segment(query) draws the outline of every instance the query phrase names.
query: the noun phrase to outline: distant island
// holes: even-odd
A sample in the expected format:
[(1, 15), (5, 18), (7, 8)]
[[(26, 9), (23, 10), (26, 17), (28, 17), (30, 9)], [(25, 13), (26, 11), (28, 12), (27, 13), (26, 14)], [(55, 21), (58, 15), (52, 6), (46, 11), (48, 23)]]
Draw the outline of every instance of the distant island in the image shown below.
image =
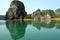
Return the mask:
[(5, 15), (0, 15), (0, 20), (5, 20)]

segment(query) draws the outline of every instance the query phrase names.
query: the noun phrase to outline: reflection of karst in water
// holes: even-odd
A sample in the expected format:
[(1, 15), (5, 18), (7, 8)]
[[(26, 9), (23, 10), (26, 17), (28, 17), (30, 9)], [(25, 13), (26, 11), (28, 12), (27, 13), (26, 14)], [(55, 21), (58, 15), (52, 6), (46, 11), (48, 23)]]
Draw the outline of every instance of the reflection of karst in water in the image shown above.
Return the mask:
[(10, 33), (12, 38), (15, 40), (16, 40), (23, 37), (25, 33), (25, 30), (27, 26), (28, 25), (24, 22), (16, 21), (6, 21), (6, 25), (8, 30), (9, 30)]
[(44, 28), (53, 28), (54, 27), (56, 22), (52, 20), (51, 21), (48, 25), (46, 22), (41, 22), (41, 26)]
[(57, 28), (55, 29), (60, 29), (60, 21), (56, 21), (55, 27)]
[(56, 27), (58, 29), (60, 29), (60, 24), (57, 24)]
[(25, 21), (25, 22), (27, 25), (31, 25), (32, 23), (32, 21)]
[(34, 21), (33, 22), (33, 26), (37, 28), (39, 31), (41, 27), (40, 22)]
[(33, 22), (33, 26), (37, 28), (39, 30), (42, 28), (40, 27), (47, 28), (53, 28), (54, 27), (56, 22), (52, 20), (53, 21), (47, 21), (47, 23), (44, 19), (44, 21), (35, 21)]

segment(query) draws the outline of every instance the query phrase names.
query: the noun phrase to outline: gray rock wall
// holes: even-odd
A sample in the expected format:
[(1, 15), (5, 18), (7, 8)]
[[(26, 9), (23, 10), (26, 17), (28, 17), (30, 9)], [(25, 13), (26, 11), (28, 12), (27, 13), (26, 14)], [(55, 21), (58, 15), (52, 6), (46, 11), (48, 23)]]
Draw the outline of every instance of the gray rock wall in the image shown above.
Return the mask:
[(12, 1), (10, 5), (10, 7), (6, 13), (6, 18), (7, 20), (16, 19), (20, 19), (21, 16), (23, 20), (24, 18), (25, 17), (27, 13), (26, 13), (24, 4), (20, 1)]

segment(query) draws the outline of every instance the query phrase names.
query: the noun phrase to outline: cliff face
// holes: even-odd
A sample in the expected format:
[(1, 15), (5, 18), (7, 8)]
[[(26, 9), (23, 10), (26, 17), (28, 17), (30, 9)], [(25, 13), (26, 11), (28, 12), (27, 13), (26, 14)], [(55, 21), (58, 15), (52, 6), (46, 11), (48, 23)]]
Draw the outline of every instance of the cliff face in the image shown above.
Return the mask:
[(19, 19), (22, 18), (23, 20), (26, 14), (25, 8), (23, 3), (20, 1), (12, 1), (10, 5), (10, 7), (6, 13), (6, 19), (10, 20), (13, 19)]

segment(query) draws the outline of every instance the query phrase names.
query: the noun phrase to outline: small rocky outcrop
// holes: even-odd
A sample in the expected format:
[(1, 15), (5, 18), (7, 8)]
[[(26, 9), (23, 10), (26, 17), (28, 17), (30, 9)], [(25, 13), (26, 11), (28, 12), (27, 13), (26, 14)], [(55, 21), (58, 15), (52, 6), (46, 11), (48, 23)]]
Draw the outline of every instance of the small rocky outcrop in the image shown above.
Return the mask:
[(24, 17), (25, 17), (27, 13), (26, 13), (24, 4), (20, 1), (12, 1), (10, 5), (10, 7), (6, 13), (6, 19), (8, 20), (19, 19), (21, 19), (19, 18), (24, 19)]

